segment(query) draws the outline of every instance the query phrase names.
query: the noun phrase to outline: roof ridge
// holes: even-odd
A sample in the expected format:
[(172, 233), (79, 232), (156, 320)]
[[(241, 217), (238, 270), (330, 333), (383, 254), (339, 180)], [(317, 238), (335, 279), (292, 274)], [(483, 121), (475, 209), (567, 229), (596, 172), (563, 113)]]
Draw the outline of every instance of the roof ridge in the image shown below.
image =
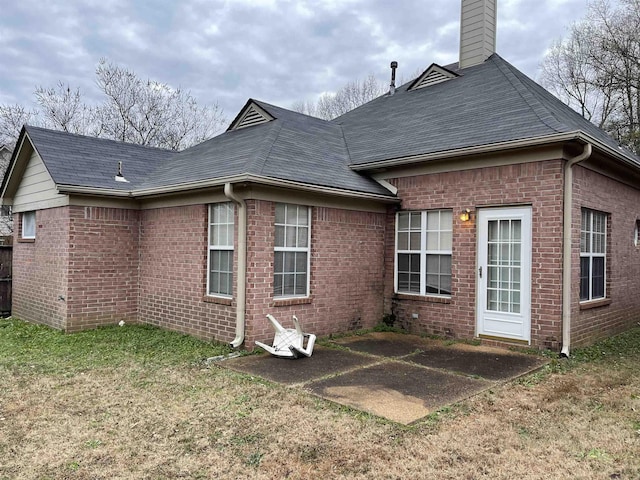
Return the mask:
[(146, 149), (177, 153), (178, 151), (170, 149), (145, 145), (108, 138), (76, 133), (60, 130), (26, 124), (24, 126), (27, 131), (32, 130), (38, 130), (44, 132), (87, 139), (87, 140), (114, 143), (118, 145), (125, 145)]
[[(531, 110), (542, 123), (551, 129), (558, 133), (565, 131), (569, 127), (558, 120), (551, 110), (538, 100), (537, 95), (531, 91), (529, 87), (523, 83), (513, 71), (515, 68), (500, 56), (494, 53), (492, 59), (500, 72), (514, 88), (517, 93), (527, 104)], [(547, 121), (551, 117), (554, 122)], [(499, 58), (499, 62), (494, 60)]]
[(336, 124), (339, 128), (341, 137), (343, 141), (347, 156), (347, 165), (350, 169), (352, 164), (352, 159), (351, 152), (349, 146), (349, 144), (345, 135), (344, 129), (342, 124), (340, 124), (336, 123)]
[(266, 163), (283, 127), (283, 121), (278, 122), (277, 119), (273, 123), (271, 130), (274, 130), (273, 139), (270, 140), (272, 135), (267, 134), (261, 143), (258, 154), (255, 159), (247, 162), (245, 170), (250, 172), (253, 167), (262, 175)]
[(332, 124), (332, 121), (304, 113), (293, 110), (258, 100), (252, 100), (260, 106), (266, 110), (270, 109), (279, 110), (287, 113), (288, 114), (304, 117), (309, 120), (326, 124)]

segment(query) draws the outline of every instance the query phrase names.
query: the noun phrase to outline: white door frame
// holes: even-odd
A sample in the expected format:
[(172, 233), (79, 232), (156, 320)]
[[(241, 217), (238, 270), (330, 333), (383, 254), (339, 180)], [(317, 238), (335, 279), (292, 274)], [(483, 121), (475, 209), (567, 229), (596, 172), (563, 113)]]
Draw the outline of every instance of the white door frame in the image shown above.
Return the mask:
[[(531, 338), (531, 267), (532, 245), (532, 208), (528, 206), (486, 208), (478, 209), (477, 224), (477, 254), (476, 277), (477, 281), (476, 304), (476, 336), (510, 340), (530, 344)], [(491, 242), (494, 253), (500, 251), (502, 263), (494, 258), (493, 263), (489, 265), (489, 222), (497, 221), (498, 226), (504, 225), (511, 233), (512, 228), (520, 227), (520, 239), (517, 238), (517, 233), (512, 234), (511, 240), (495, 239)], [(506, 303), (498, 304), (489, 301), (489, 293), (502, 300), (507, 299)], [(505, 248), (517, 255), (508, 254), (504, 257)], [(494, 279), (489, 287), (490, 277)], [(517, 222), (502, 223), (509, 220)], [(502, 277), (498, 278), (498, 269)], [(510, 282), (502, 282), (503, 278)], [(520, 257), (517, 261), (518, 252)]]

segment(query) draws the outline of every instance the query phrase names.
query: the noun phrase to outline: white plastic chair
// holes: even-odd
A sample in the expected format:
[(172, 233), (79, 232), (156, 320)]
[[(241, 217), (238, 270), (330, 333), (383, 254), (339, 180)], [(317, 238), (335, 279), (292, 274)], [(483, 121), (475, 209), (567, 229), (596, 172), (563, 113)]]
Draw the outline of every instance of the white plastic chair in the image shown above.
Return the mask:
[(293, 318), (295, 329), (283, 328), (277, 320), (271, 315), (267, 313), (267, 317), (276, 331), (272, 346), (269, 346), (261, 342), (255, 341), (256, 344), (274, 356), (288, 358), (299, 358), (302, 356), (311, 357), (316, 338), (313, 334), (304, 333), (296, 316), (294, 314)]

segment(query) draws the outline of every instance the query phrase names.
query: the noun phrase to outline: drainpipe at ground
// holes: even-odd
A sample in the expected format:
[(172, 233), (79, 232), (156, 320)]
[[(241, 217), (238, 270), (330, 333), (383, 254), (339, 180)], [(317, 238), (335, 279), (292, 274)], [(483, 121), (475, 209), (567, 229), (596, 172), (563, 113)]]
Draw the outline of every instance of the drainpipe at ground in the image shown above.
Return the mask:
[(572, 287), (571, 283), (572, 265), (572, 219), (573, 189), (573, 166), (589, 158), (592, 152), (592, 144), (586, 143), (583, 147), (583, 152), (572, 159), (568, 159), (564, 167), (563, 211), (563, 266), (562, 289), (562, 345), (561, 356), (569, 357), (570, 352), (571, 318), (571, 293)]
[(236, 334), (234, 339), (230, 344), (233, 348), (237, 348), (244, 342), (245, 336), (245, 320), (246, 298), (246, 276), (247, 254), (246, 238), (247, 226), (246, 202), (235, 194), (231, 183), (224, 184), (224, 195), (238, 206), (238, 249), (237, 268), (236, 325)]

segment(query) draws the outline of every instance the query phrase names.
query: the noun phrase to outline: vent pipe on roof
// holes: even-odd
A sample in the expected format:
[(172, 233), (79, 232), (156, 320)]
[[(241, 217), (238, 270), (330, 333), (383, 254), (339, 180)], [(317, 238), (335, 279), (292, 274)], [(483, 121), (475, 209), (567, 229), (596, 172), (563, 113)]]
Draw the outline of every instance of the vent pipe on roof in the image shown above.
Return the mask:
[(118, 164), (118, 168), (117, 175), (114, 177), (115, 181), (129, 183), (124, 176), (122, 172), (122, 161), (119, 161)]
[(464, 68), (476, 65), (482, 63), (494, 53), (496, 49), (496, 21), (497, 15), (496, 4), (496, 0), (462, 0), (461, 5), (460, 38), (460, 47), (459, 68)]
[(389, 95), (394, 95), (395, 93), (396, 85), (395, 87), (395, 82), (396, 70), (398, 66), (398, 62), (396, 61), (392, 61), (390, 65), (391, 69), (391, 81), (390, 86)]

